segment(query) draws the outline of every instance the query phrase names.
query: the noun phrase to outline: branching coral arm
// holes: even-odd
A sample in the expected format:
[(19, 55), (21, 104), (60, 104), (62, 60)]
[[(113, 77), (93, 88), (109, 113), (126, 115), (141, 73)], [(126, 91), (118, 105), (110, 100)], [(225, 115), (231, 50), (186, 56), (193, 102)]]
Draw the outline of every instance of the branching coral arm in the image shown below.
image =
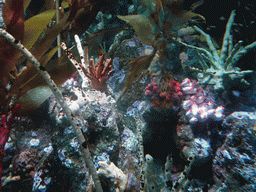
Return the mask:
[[(214, 61), (212, 62), (217, 64), (218, 63), (219, 63), (220, 58), (215, 47), (214, 46), (212, 41), (210, 35), (207, 34), (198, 27), (197, 26), (193, 26), (194, 29), (202, 34), (203, 37), (205, 38), (210, 50), (211, 50), (213, 57), (214, 58), (210, 58)], [(218, 67), (220, 70), (222, 67), (221, 65), (217, 65), (219, 66), (215, 66)]]
[(104, 62), (104, 56), (103, 55), (99, 57), (98, 65), (97, 66), (96, 71), (96, 75), (97, 79), (100, 79), (101, 77), (101, 72), (102, 72), (104, 68), (104, 64), (105, 60)]
[(114, 71), (111, 71), (113, 59), (111, 58), (109, 59), (107, 59), (106, 62), (107, 63), (106, 66), (101, 73), (101, 76), (109, 78), (110, 77), (113, 75)]
[(89, 67), (89, 69), (91, 76), (96, 76), (96, 72), (95, 63), (93, 58), (91, 58), (89, 62), (90, 62)]
[(229, 55), (225, 63), (225, 69), (227, 70), (229, 66), (229, 65), (231, 62), (234, 56), (240, 49), (242, 45), (243, 41), (239, 41), (232, 50)]
[(43, 66), (41, 66), (39, 62), (36, 59), (22, 44), (11, 35), (4, 30), (0, 28), (0, 36), (3, 36), (7, 41), (24, 54), (29, 61), (35, 66), (39, 73), (50, 87), (58, 102), (61, 106), (63, 110), (66, 115), (68, 120), (72, 126), (76, 134), (76, 136), (80, 145), (80, 149), (83, 155), (84, 159), (84, 160), (88, 167), (94, 181), (96, 190), (98, 192), (103, 192), (100, 181), (96, 172), (96, 170), (92, 161), (90, 152), (89, 151), (87, 144), (81, 130), (77, 125), (77, 123), (75, 119), (64, 98), (56, 85), (53, 81), (48, 73)]
[[(205, 49), (204, 48), (200, 48), (192, 45), (189, 45), (174, 38), (172, 39), (179, 43), (187, 47), (198, 50), (202, 52), (206, 55), (207, 55), (208, 59), (207, 58), (205, 59), (209, 60), (210, 63), (214, 66), (215, 66), (214, 63), (214, 59), (211, 53)], [(197, 28), (199, 29), (198, 26)]]
[(231, 55), (231, 53), (233, 49), (233, 35), (230, 35), (228, 39), (229, 42), (227, 43), (229, 44), (228, 51), (228, 55)]
[(234, 66), (238, 61), (238, 60), (248, 53), (249, 51), (255, 48), (256, 48), (256, 41), (254, 42), (249, 45), (248, 45), (241, 50), (236, 53), (233, 58), (231, 63), (226, 67), (229, 67)]
[(234, 21), (235, 16), (236, 14), (235, 15), (235, 11), (234, 9), (231, 13), (230, 17), (226, 26), (226, 30), (223, 38), (222, 48), (221, 50), (220, 65), (224, 65), (225, 61), (227, 57), (228, 48), (229, 42), (230, 33), (232, 25)]

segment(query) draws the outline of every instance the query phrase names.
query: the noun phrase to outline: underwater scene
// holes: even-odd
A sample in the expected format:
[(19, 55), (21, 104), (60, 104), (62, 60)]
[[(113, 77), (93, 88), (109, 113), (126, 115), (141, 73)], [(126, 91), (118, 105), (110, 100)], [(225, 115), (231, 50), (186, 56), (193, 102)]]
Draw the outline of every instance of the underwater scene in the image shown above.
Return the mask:
[(246, 192), (256, 192), (256, 12), (256, 0), (250, 0), (200, 0), (0, 0), (0, 182), (0, 192)]

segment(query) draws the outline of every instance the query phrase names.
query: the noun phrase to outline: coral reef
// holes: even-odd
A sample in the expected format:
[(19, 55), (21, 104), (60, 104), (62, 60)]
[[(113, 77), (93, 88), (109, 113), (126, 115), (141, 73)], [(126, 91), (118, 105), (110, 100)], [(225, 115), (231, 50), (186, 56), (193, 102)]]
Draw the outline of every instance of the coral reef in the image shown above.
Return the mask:
[[(201, 4), (210, 2), (175, 0), (168, 1), (156, 0), (107, 0), (100, 4), (98, 0), (93, 1), (48, 1), (40, 0), (37, 8), (35, 0), (27, 1), (6, 0), (2, 11), (5, 30), (0, 28), (0, 55), (2, 80), (0, 84), (0, 118), (1, 122), (0, 135), (0, 174), (2, 191), (9, 192), (37, 191), (118, 192), (147, 192), (192, 191), (197, 192), (230, 191), (255, 191), (256, 187), (255, 173), (256, 145), (255, 104), (255, 84), (254, 66), (244, 61), (244, 55), (250, 56), (256, 45), (251, 38), (237, 36), (241, 18), (246, 28), (250, 28), (255, 25), (255, 14), (252, 10), (251, 0), (246, 3), (238, 0), (223, 15), (227, 16), (234, 7), (238, 11), (232, 11), (229, 19), (225, 22), (225, 17), (220, 18), (227, 25), (223, 40), (207, 29), (211, 28), (198, 9)], [(238, 8), (247, 4), (248, 13), (236, 18), (234, 14), (241, 15)], [(237, 39), (243, 39), (248, 45), (243, 47), (243, 43)], [(60, 46), (60, 37), (63, 42)], [(201, 29), (206, 29), (208, 34)]]
[[(185, 78), (180, 85), (176, 80), (164, 81), (159, 85), (155, 82), (148, 84), (146, 88), (145, 94), (149, 99), (153, 108), (167, 108), (172, 109), (177, 111), (177, 107), (178, 109), (182, 100), (181, 107), (190, 123), (201, 122), (209, 121), (209, 119), (213, 119), (215, 121), (221, 121), (224, 117), (224, 106), (219, 106), (215, 107), (214, 99), (207, 95), (205, 91), (201, 88), (196, 80), (190, 80), (189, 78)], [(155, 77), (154, 78), (155, 81), (159, 81), (159, 78)]]

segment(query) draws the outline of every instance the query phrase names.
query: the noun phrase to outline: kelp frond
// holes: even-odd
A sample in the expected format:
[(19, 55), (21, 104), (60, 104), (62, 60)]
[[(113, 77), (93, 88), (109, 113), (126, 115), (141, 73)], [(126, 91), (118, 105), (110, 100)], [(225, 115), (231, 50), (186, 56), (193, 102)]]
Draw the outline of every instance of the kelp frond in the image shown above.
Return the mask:
[(136, 81), (138, 82), (143, 76), (146, 72), (150, 65), (155, 55), (157, 50), (155, 48), (154, 51), (149, 55), (139, 57), (134, 59), (127, 64), (132, 66), (131, 70), (126, 79), (126, 84), (125, 82), (124, 88), (119, 96), (117, 100), (118, 103), (127, 91), (131, 84)]

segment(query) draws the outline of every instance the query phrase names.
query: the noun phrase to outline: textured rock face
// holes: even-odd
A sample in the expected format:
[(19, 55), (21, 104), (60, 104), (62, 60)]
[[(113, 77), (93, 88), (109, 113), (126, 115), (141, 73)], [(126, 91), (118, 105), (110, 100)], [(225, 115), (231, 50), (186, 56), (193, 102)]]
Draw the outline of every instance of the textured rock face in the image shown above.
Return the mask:
[[(120, 135), (123, 130), (119, 130), (118, 124), (119, 120), (119, 114), (115, 108), (115, 100), (110, 96), (108, 96), (104, 93), (93, 89), (83, 90), (76, 88), (72, 88), (68, 87), (62, 92), (67, 102), (83, 132), (84, 136), (88, 139), (89, 146), (94, 158), (95, 167), (100, 168), (99, 162), (104, 161), (109, 158), (116, 163), (116, 157), (118, 153), (120, 141)], [(56, 126), (60, 131), (57, 135), (58, 145), (56, 155), (59, 158), (61, 166), (74, 173), (70, 176), (70, 180), (76, 181), (74, 185), (70, 187), (76, 191), (83, 191), (86, 186), (92, 187), (90, 177), (88, 177), (88, 171), (80, 160), (82, 158), (79, 149), (79, 145), (72, 129), (66, 119), (66, 118), (61, 109), (56, 103), (54, 99), (51, 99), (50, 108), (51, 114), (54, 119)]]
[(255, 154), (256, 150), (256, 139), (255, 134), (253, 131), (255, 125), (256, 117), (255, 113), (241, 112), (234, 112), (225, 119), (222, 124), (223, 130), (227, 130), (226, 138), (222, 146), (217, 150), (216, 155), (213, 161), (213, 166), (214, 178), (217, 183), (223, 183), (221, 188), (225, 191), (254, 191), (256, 182), (256, 158)]
[(4, 2), (0, 1), (0, 26), (1, 28), (5, 28), (5, 27), (2, 16), (2, 11), (3, 3)]
[[(89, 143), (92, 144), (92, 150), (94, 147), (98, 150), (93, 152), (98, 155), (104, 153), (102, 152), (114, 153), (117, 151), (117, 147), (119, 142), (119, 131), (117, 125), (118, 114), (114, 107), (115, 103), (114, 99), (110, 96), (108, 96), (104, 93), (93, 89), (84, 91), (78, 88), (73, 88), (65, 93), (68, 104), (73, 113), (77, 119), (85, 136), (89, 138)], [(59, 109), (56, 109), (57, 118), (56, 119), (57, 126), (64, 127), (67, 129), (68, 125), (65, 125), (65, 117)], [(69, 132), (64, 130), (64, 132)]]

